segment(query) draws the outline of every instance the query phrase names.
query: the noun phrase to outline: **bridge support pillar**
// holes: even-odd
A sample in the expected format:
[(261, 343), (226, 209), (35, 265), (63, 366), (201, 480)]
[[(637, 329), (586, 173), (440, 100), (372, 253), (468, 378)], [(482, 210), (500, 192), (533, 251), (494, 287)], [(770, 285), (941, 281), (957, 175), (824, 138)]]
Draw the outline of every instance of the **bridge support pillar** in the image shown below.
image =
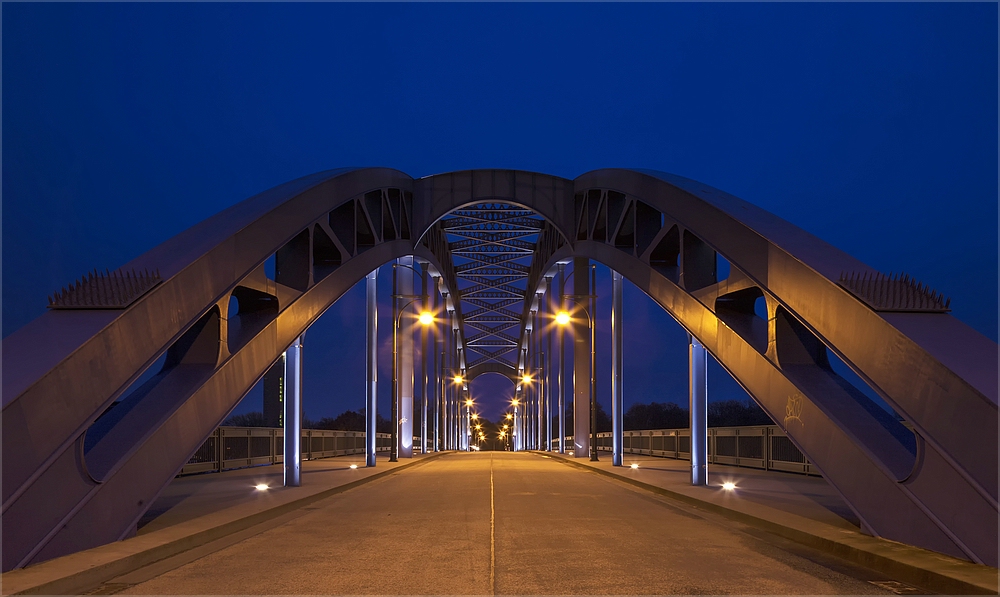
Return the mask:
[(589, 259), (576, 257), (573, 261), (574, 314), (572, 319), (574, 355), (573, 380), (574, 398), (573, 402), (574, 422), (573, 434), (574, 458), (590, 457), (591, 407), (591, 381), (592, 377), (591, 364), (590, 328), (592, 312), (588, 298), (591, 293)]
[[(429, 388), (428, 369), (428, 326), (420, 325), (421, 341), (420, 357), (421, 361), (421, 431), (420, 436), (421, 440), (421, 454), (426, 454), (428, 450), (428, 392)], [(421, 291), (422, 298), (421, 312), (431, 312), (428, 283), (428, 265), (424, 262), (421, 266)]]
[[(565, 332), (562, 326), (556, 326), (558, 351), (556, 360), (557, 372), (557, 389), (558, 395), (557, 399), (558, 433), (558, 453), (565, 454), (565, 384), (564, 380), (565, 374)], [(565, 264), (558, 263), (558, 272), (559, 309), (566, 310), (565, 289)]]
[(554, 325), (554, 320), (556, 308), (555, 295), (553, 283), (554, 277), (547, 277), (546, 282), (546, 295), (548, 319), (546, 326), (545, 341), (545, 349), (542, 355), (542, 364), (544, 376), (545, 412), (545, 438), (544, 449), (549, 452), (553, 451), (552, 443), (553, 437), (552, 412), (553, 379), (552, 366), (553, 362), (552, 337), (558, 327)]
[[(437, 381), (434, 385), (433, 396), (433, 419), (432, 450), (437, 453), (440, 449), (440, 413), (441, 391), (443, 375), (443, 367), (438, 358), (441, 353), (441, 323), (433, 326), (432, 338), (434, 359), (432, 370), (437, 372), (436, 377)], [(439, 291), (441, 277), (433, 277), (431, 296), (431, 310), (437, 318), (440, 311)]]
[(378, 268), (367, 275), (366, 314), (366, 375), (366, 465), (373, 468), (376, 464), (377, 372), (377, 281)]
[(612, 460), (613, 466), (623, 466), (623, 378), (623, 276), (619, 272), (612, 270), (612, 313), (611, 322), (613, 339), (612, 344)]
[(694, 336), (689, 336), (689, 398), (691, 442), (690, 448), (691, 464), (691, 485), (706, 486), (708, 482), (707, 462), (708, 458), (707, 449), (707, 351)]
[(301, 473), (302, 373), (302, 336), (299, 336), (286, 351), (286, 358), (284, 414), (284, 447), (283, 458), (285, 487), (298, 487), (301, 483)]
[[(399, 322), (400, 329), (399, 338), (399, 372), (397, 385), (398, 391), (398, 457), (403, 458), (413, 458), (413, 415), (414, 377), (414, 338), (413, 319), (403, 314)], [(400, 296), (414, 296), (414, 270), (415, 262), (412, 255), (398, 258), (397, 263), (401, 266), (393, 269), (398, 277), (398, 285)]]

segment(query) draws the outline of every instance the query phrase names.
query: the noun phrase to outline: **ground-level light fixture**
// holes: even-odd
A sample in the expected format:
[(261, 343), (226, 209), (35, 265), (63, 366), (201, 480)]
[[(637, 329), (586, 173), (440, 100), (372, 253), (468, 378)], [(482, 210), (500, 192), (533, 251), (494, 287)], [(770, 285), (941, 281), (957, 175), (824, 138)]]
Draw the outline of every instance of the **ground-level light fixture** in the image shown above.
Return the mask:
[(731, 482), (732, 481), (727, 481), (722, 484), (722, 488), (725, 490), (730, 491), (735, 490), (736, 486), (735, 483)]
[(638, 469), (639, 467), (640, 466), (636, 463), (632, 463), (630, 466), (630, 468), (634, 469)]
[(356, 464), (351, 464), (349, 468), (352, 469), (357, 469), (358, 467), (358, 465)]
[(255, 489), (259, 491), (264, 491), (270, 488), (269, 487), (268, 485), (263, 483), (255, 486)]

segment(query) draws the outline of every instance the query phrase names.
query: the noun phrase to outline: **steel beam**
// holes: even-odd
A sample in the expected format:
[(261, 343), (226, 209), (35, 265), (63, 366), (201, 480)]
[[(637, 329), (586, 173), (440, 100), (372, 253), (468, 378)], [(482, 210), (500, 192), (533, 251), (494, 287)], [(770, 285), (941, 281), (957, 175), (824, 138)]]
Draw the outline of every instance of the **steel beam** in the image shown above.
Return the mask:
[[(428, 450), (428, 390), (429, 386), (428, 371), (428, 336), (429, 330), (427, 325), (420, 325), (421, 345), (420, 355), (421, 361), (421, 454), (426, 454)], [(421, 266), (421, 294), (423, 298), (421, 302), (421, 311), (431, 312), (431, 308), (428, 290), (428, 265), (424, 262)]]
[(301, 453), (302, 409), (302, 338), (300, 335), (286, 351), (285, 397), (284, 406), (284, 449), (283, 456), (284, 474), (283, 479), (285, 487), (297, 487), (301, 485)]
[(377, 309), (377, 268), (366, 276), (366, 410), (366, 465), (370, 467), (376, 466), (377, 401), (378, 389), (377, 375), (378, 371)]
[(591, 294), (590, 283), (590, 261), (584, 257), (573, 258), (573, 277), (574, 299), (572, 324), (573, 332), (573, 405), (574, 419), (573, 438), (574, 458), (590, 457), (591, 403), (591, 363), (590, 328), (592, 324), (587, 297)]
[[(566, 450), (565, 422), (566, 418), (565, 407), (565, 394), (566, 390), (565, 377), (565, 331), (562, 326), (557, 326), (558, 340), (558, 355), (557, 360), (558, 371), (557, 375), (558, 395), (558, 450), (559, 454), (565, 454)], [(565, 264), (559, 262), (558, 268), (559, 303), (562, 310), (567, 310), (565, 295)]]
[(689, 336), (689, 401), (691, 444), (690, 448), (691, 476), (691, 485), (704, 486), (708, 485), (707, 418), (707, 352), (704, 346), (693, 336)]
[(611, 318), (612, 336), (612, 466), (622, 466), (623, 462), (623, 322), (623, 277), (621, 273), (612, 270), (612, 314)]
[[(399, 458), (413, 458), (414, 377), (414, 318), (411, 310), (400, 313), (400, 320), (398, 324), (400, 329), (399, 356), (399, 428), (398, 432), (399, 442)], [(401, 267), (396, 268), (399, 278), (399, 291), (402, 296), (414, 296), (414, 259), (411, 255), (399, 258), (397, 262)]]

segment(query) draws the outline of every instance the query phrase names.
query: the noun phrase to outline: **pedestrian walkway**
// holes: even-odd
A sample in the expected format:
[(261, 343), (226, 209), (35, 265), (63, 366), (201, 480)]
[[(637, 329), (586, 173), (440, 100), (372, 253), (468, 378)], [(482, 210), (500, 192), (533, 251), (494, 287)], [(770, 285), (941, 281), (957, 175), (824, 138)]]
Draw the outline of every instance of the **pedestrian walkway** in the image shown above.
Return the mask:
[[(380, 455), (374, 468), (366, 468), (363, 454), (302, 462), (302, 486), (282, 488), (283, 467), (279, 465), (266, 466), (175, 478), (154, 502), (140, 524), (135, 537), (51, 560), (2, 574), (2, 594), (28, 593), (37, 594), (75, 594), (141, 567), (218, 540), (287, 514), (342, 491), (446, 454), (442, 452), (399, 459), (398, 463), (389, 463), (386, 456)], [(267, 485), (268, 489), (257, 489), (257, 485)]]
[[(821, 477), (799, 474), (715, 464), (708, 464), (709, 480), (708, 491), (691, 486), (690, 461), (645, 455), (623, 454), (623, 468), (611, 467), (611, 453), (601, 451), (597, 467), (623, 473), (632, 479), (672, 490), (700, 500), (709, 500), (722, 506), (735, 507), (742, 501), (779, 509), (808, 519), (838, 527), (859, 530), (861, 525), (859, 518), (828, 482)], [(734, 483), (734, 490), (724, 490), (722, 485), (727, 482)], [(589, 458), (573, 459), (591, 464)], [(633, 470), (632, 464), (639, 466)]]
[[(641, 455), (624, 454), (622, 467), (612, 466), (611, 452), (599, 452), (599, 462), (591, 462), (589, 457), (576, 458), (569, 454), (535, 452), (541, 458), (551, 458), (604, 475), (768, 531), (792, 540), (863, 565), (922, 587), (933, 587), (938, 592), (948, 594), (998, 594), (998, 570), (937, 553), (865, 534), (856, 516), (840, 498), (835, 489), (822, 478), (724, 465), (709, 465), (709, 486), (691, 486), (689, 461)], [(724, 487), (726, 482), (734, 484), (730, 490)]]

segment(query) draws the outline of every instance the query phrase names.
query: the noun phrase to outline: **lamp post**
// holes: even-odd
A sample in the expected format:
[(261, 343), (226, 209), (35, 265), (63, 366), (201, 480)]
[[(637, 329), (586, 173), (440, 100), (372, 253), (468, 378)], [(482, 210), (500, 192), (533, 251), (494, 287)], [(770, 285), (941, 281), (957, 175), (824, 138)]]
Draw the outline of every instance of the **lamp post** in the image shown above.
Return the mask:
[[(389, 462), (398, 462), (398, 428), (400, 423), (398, 419), (398, 396), (399, 390), (398, 369), (398, 329), (401, 318), (407, 307), (419, 300), (426, 300), (426, 295), (401, 295), (397, 293), (397, 279), (396, 270), (397, 266), (405, 267), (419, 274), (415, 268), (404, 264), (393, 263), (393, 272), (392, 300), (393, 308), (393, 340), (392, 363), (392, 390), (391, 413), (392, 422), (390, 454)], [(433, 314), (425, 310), (419, 314), (418, 320), (421, 325), (428, 326), (434, 322)], [(397, 299), (410, 299), (401, 309), (397, 307)]]
[(471, 451), (472, 435), (471, 424), (471, 419), (472, 415), (471, 411), (471, 407), (473, 404), (473, 400), (470, 398), (466, 399), (465, 403), (467, 410), (467, 420), (466, 431), (467, 445), (466, 447), (467, 451)]
[[(525, 406), (522, 412), (520, 420), (520, 428), (521, 450), (530, 449), (529, 443), (531, 435), (530, 412), (531, 405), (530, 400), (530, 385), (533, 377), (526, 371), (522, 376), (521, 380), (522, 384), (522, 396), (525, 401)], [(517, 411), (517, 404), (515, 404), (515, 414)]]
[(512, 433), (513, 447), (514, 451), (518, 451), (518, 442), (521, 441), (523, 433), (523, 428), (518, 427), (524, 427), (519, 425), (518, 412), (519, 400), (515, 397), (511, 402), (513, 409), (513, 422)]
[(454, 383), (458, 386), (458, 394), (448, 407), (449, 416), (450, 422), (449, 421), (450, 437), (452, 446), (450, 449), (461, 450), (461, 440), (459, 436), (460, 428), (460, 404), (459, 402), (464, 381), (462, 374), (455, 374), (453, 378)]
[[(590, 401), (590, 425), (591, 429), (590, 456), (590, 461), (598, 461), (596, 441), (596, 361), (595, 338), (595, 323), (590, 311), (585, 305), (581, 304), (581, 299), (594, 299), (596, 295), (566, 295), (565, 298), (571, 300), (587, 314), (590, 333), (591, 362), (590, 367), (591, 376)], [(562, 326), (566, 325), (572, 320), (568, 312), (562, 311), (556, 315), (556, 323)], [(594, 272), (596, 268), (592, 267), (592, 288), (597, 287)]]

